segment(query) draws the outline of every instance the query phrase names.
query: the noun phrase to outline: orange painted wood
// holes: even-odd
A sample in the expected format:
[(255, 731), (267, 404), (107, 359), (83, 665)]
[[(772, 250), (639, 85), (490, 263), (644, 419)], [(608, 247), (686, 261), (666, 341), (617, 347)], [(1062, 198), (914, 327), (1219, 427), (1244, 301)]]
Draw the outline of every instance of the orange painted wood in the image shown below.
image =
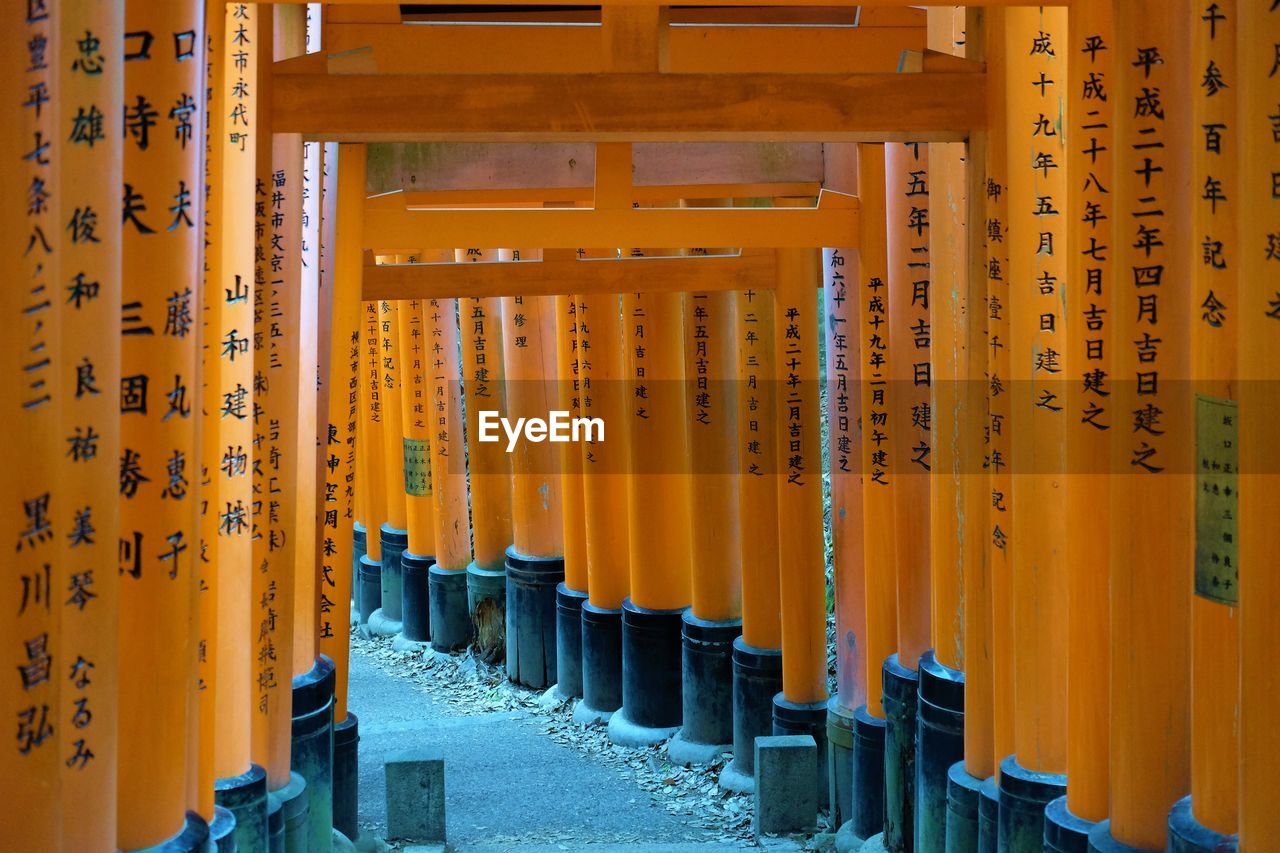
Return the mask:
[[(273, 91), (273, 118), (280, 131), (340, 141), (634, 141), (868, 141), (881, 140), (959, 141), (966, 130), (984, 125), (984, 75), (959, 73), (883, 74), (667, 74), (651, 72), (618, 74), (499, 74), (451, 75), (281, 74)], [(539, 115), (538, 125), (530, 128), (527, 115)]]
[[(930, 492), (931, 645), (939, 663), (957, 671), (965, 670), (964, 618), (963, 614), (965, 563), (961, 550), (969, 511), (962, 485), (965, 461), (962, 449), (970, 424), (963, 419), (963, 394), (969, 354), (966, 327), (967, 302), (965, 143), (931, 143), (928, 147), (929, 188), (928, 192), (930, 307), (933, 408), (931, 444), (933, 475)], [(928, 47), (948, 58), (964, 48), (963, 9), (953, 7), (928, 9)]]
[(1008, 539), (1012, 570), (1014, 756), (1021, 768), (1058, 775), (1066, 770), (1067, 569), (1064, 546), (1069, 533), (1064, 486), (1066, 413), (1062, 360), (1068, 344), (1063, 308), (1067, 262), (1065, 222), (1061, 211), (1067, 203), (1066, 150), (1058, 116), (1061, 94), (1032, 81), (1066, 79), (1066, 12), (1025, 8), (1006, 11), (1008, 200), (1009, 368), (1012, 493), (1018, 509)]
[[(121, 494), (121, 574), (119, 653), (123, 666), (119, 685), (118, 846), (126, 850), (157, 844), (180, 831), (190, 804), (186, 773), (189, 726), (194, 723), (188, 686), (194, 674), (192, 591), (199, 549), (195, 490), (199, 479), (196, 432), (199, 391), (196, 347), (201, 229), (197, 227), (203, 183), (200, 135), (184, 141), (182, 135), (149, 133), (144, 147), (141, 127), (135, 134), (126, 131), (123, 179), (132, 209), (123, 222), (123, 306), (137, 306), (122, 312), (121, 453), (129, 485)], [(203, 108), (206, 83), (200, 57), (204, 45), (191, 38), (192, 61), (180, 60), (182, 41), (155, 48), (153, 60), (125, 65), (125, 91), (135, 93), (131, 106), (146, 113), (146, 105), (171, 105), (191, 96), (195, 128)], [(203, 2), (143, 2), (126, 6), (125, 31), (201, 32)]]
[(780, 575), (779, 599), (782, 618), (783, 697), (794, 703), (815, 703), (827, 700), (825, 616), (826, 602), (821, 469), (819, 358), (819, 306), (813, 289), (821, 279), (821, 253), (816, 250), (780, 250), (779, 275), (774, 294), (774, 378), (777, 384), (776, 426), (778, 438), (775, 481), (778, 489), (778, 540), (780, 565), (788, 567)]
[[(6, 168), (0, 171), (0, 219), (3, 223), (2, 268), (9, 282), (0, 295), (11, 329), (4, 341), (4, 399), (13, 459), (0, 476), (10, 500), (0, 518), (9, 546), (10, 609), (0, 628), (5, 650), (5, 671), (0, 701), (13, 738), (0, 755), (3, 825), (12, 831), (6, 842), (19, 849), (59, 850), (62, 821), (59, 784), (62, 758), (60, 693), (75, 686), (66, 682), (58, 631), (63, 590), (53, 591), (55, 562), (60, 574), (66, 530), (72, 508), (59, 487), (65, 449), (59, 405), (73, 393), (71, 365), (58, 357), (62, 286), (57, 254), (65, 240), (54, 158), (61, 156), (65, 138), (58, 123), (60, 106), (55, 99), (21, 106), (35, 90), (53, 97), (54, 69), (61, 69), (57, 20), (53, 17), (28, 16), (26, 4), (7, 4), (0, 15), (15, 44), (0, 57), (0, 90), (12, 110), (0, 136)], [(26, 46), (33, 40), (54, 49), (34, 55)], [(26, 157), (44, 140), (51, 146), (38, 156)]]
[[(1072, 84), (1067, 97), (1069, 174), (1087, 177), (1068, 181), (1067, 234), (1069, 264), (1066, 315), (1069, 346), (1066, 351), (1068, 416), (1066, 439), (1068, 519), (1089, 526), (1090, 536), (1068, 535), (1065, 545), (1068, 570), (1068, 672), (1067, 737), (1068, 807), (1073, 814), (1091, 821), (1106, 819), (1108, 808), (1110, 624), (1109, 545), (1112, 515), (1098, 510), (1109, 505), (1109, 435), (1119, 417), (1109, 394), (1118, 377), (1111, 370), (1111, 357), (1119, 343), (1111, 338), (1116, 302), (1123, 290), (1110, 252), (1097, 251), (1096, 246), (1112, 244), (1112, 226), (1117, 213), (1108, 181), (1088, 181), (1087, 175), (1109, 176), (1113, 167), (1115, 102), (1110, 85), (1115, 73), (1115, 37), (1110, 0), (1079, 0), (1069, 15), (1068, 74)], [(1087, 51), (1085, 46), (1100, 43), (1109, 47), (1104, 51)]]
[(858, 186), (865, 213), (859, 237), (856, 304), (862, 423), (859, 448), (862, 483), (862, 542), (864, 563), (867, 631), (864, 646), (867, 673), (866, 704), (868, 713), (883, 719), (882, 679), (871, 675), (881, 672), (885, 660), (897, 649), (897, 545), (894, 493), (899, 472), (891, 460), (889, 439), (896, 426), (892, 397), (899, 391), (890, 381), (892, 352), (889, 329), (889, 280), (885, 146), (865, 143), (858, 150)]
[[(1208, 20), (1198, 4), (1188, 9), (1192, 46), (1192, 69), (1205, 69), (1191, 95), (1192, 127), (1197, 129), (1192, 146), (1192, 187), (1197, 191), (1193, 202), (1191, 235), (1200, 239), (1199, 258), (1193, 258), (1190, 289), (1191, 376), (1196, 393), (1219, 399), (1238, 399), (1237, 311), (1218, 306), (1239, 306), (1239, 259), (1247, 247), (1239, 240), (1238, 217), (1241, 182), (1239, 170), (1239, 111), (1230, 88), (1240, 77), (1236, 46), (1240, 4), (1233, 0), (1223, 0)], [(1191, 600), (1191, 787), (1193, 816), (1206, 827), (1229, 836), (1237, 833), (1239, 798), (1239, 609), (1195, 595)], [(1223, 124), (1217, 151), (1202, 143), (1206, 127)], [(1213, 255), (1221, 241), (1221, 257)]]
[(630, 559), (627, 473), (630, 469), (630, 401), (626, 351), (627, 323), (623, 317), (621, 296), (583, 296), (577, 307), (583, 416), (602, 418), (606, 425), (605, 438), (582, 445), (582, 458), (589, 601), (601, 609), (618, 609), (630, 591)]
[[(474, 562), (482, 569), (497, 570), (505, 566), (505, 550), (511, 543), (511, 462), (503, 442), (479, 443), (479, 411), (483, 409), (506, 415), (504, 347), (501, 300), (496, 298), (469, 298), (459, 301), (458, 323), (462, 349), (463, 383), (465, 402)], [(459, 264), (497, 260), (498, 251), (489, 249), (457, 249), (454, 258)]]
[[(335, 667), (335, 722), (347, 719), (349, 656), (349, 622), (351, 594), (352, 524), (356, 516), (356, 494), (366, 494), (372, 486), (361, 462), (357, 473), (357, 462), (363, 455), (364, 447), (356, 442), (365, 425), (362, 310), (359, 291), (362, 260), (357, 233), (365, 179), (365, 151), (363, 146), (337, 146), (336, 163), (326, 158), (325, 182), (333, 181), (325, 196), (334, 196), (334, 218), (332, 319), (329, 329), (321, 332), (330, 336), (328, 409), (325, 442), (326, 493), (322, 507), (323, 577), (333, 585), (324, 592), (332, 605), (321, 613), (320, 651), (333, 659)], [(376, 531), (367, 510), (361, 520)]]
[(988, 341), (987, 346), (987, 384), (988, 388), (985, 468), (990, 478), (990, 503), (987, 509), (987, 558), (990, 576), (993, 689), (993, 753), (986, 757), (975, 752), (980, 740), (966, 741), (966, 767), (980, 779), (998, 772), (999, 761), (1013, 752), (1013, 671), (1014, 649), (1011, 601), (1012, 571), (1008, 543), (1014, 519), (1011, 468), (1009, 310), (1010, 301), (1008, 231), (1008, 170), (1005, 89), (1007, 82), (1007, 60), (1005, 48), (1005, 11), (988, 9), (986, 25), (987, 65), (991, 81), (988, 98), (990, 120), (986, 156), (985, 208)]
[[(1123, 289), (1116, 292), (1114, 373), (1122, 379), (1112, 397), (1118, 425), (1112, 431), (1111, 517), (1126, 520), (1111, 530), (1111, 833), (1118, 841), (1141, 848), (1164, 847), (1169, 809), (1189, 788), (1189, 613), (1192, 584), (1193, 424), (1189, 387), (1191, 238), (1190, 151), (1190, 2), (1155, 3), (1140, 1), (1115, 5), (1115, 175), (1111, 190), (1116, 212), (1114, 261)], [(1164, 64), (1146, 65), (1150, 49), (1159, 50)], [(1147, 277), (1152, 266), (1161, 266), (1158, 288)], [(1159, 228), (1159, 245), (1145, 246), (1154, 228)], [(1147, 100), (1158, 87), (1163, 109)], [(1148, 339), (1161, 340), (1153, 352)]]
[(1246, 853), (1265, 852), (1280, 835), (1280, 810), (1275, 807), (1280, 785), (1280, 732), (1274, 699), (1280, 692), (1280, 676), (1273, 662), (1277, 633), (1276, 607), (1280, 599), (1280, 577), (1272, 569), (1280, 538), (1280, 528), (1274, 523), (1280, 456), (1275, 437), (1280, 429), (1280, 339), (1272, 241), (1280, 215), (1272, 176), (1280, 172), (1280, 149), (1271, 118), (1280, 99), (1280, 75), (1274, 71), (1275, 44), (1280, 43), (1280, 10), (1269, 4), (1239, 3), (1237, 95), (1239, 99), (1239, 289), (1240, 499), (1240, 650), (1241, 660), (1240, 773), (1240, 849)]
[[(63, 509), (55, 511), (56, 526), (71, 535), (79, 517), (92, 524), (92, 536), (57, 536), (61, 555), (54, 563), (54, 613), (60, 620), (59, 648), (52, 675), (62, 682), (56, 723), (62, 808), (62, 850), (114, 849), (116, 834), (117, 709), (119, 589), (118, 571), (120, 422), (119, 401), (111, 391), (120, 385), (121, 338), (108, 332), (118, 325), (121, 300), (121, 235), (119, 218), (104, 214), (119, 205), (124, 141), (119, 112), (105, 107), (122, 101), (124, 70), (121, 58), (104, 50), (91, 57), (100, 73), (71, 65), (88, 30), (107, 46), (123, 38), (124, 12), (119, 5), (62, 4), (50, 42), (52, 55), (59, 57), (55, 98), (42, 111), (56, 110), (55, 129), (74, 128), (76, 116), (93, 104), (103, 112), (102, 136), (89, 145), (58, 134), (51, 160), (58, 179), (49, 187), (60, 195), (52, 208), (63, 223), (86, 211), (98, 211), (94, 240), (64, 238), (58, 248), (60, 268), (67, 284), (52, 304), (59, 307), (61, 343), (61, 416), (56, 439), (60, 442), (95, 435), (80, 446), (72, 442), (47, 452), (63, 461), (56, 497)], [(70, 677), (74, 663), (82, 658), (93, 663), (92, 678)], [(81, 282), (96, 282), (94, 294), (74, 294), (75, 277), (82, 272)], [(26, 236), (28, 227), (24, 222), (14, 237)], [(18, 784), (28, 785), (37, 781), (24, 775)], [(16, 496), (12, 511), (23, 518)], [(9, 827), (28, 817), (2, 821)], [(51, 311), (34, 314), (47, 322)], [(79, 380), (92, 378), (90, 391)], [(15, 419), (12, 429), (29, 426)], [(29, 60), (27, 50), (14, 51)], [(15, 446), (16, 456), (28, 452)]]
[(780, 563), (778, 547), (777, 430), (777, 395), (774, 347), (775, 325), (772, 291), (750, 288), (737, 292), (737, 378), (740, 386), (737, 417), (738, 430), (739, 506), (742, 542), (742, 614), (744, 643), (756, 648), (777, 649), (782, 645), (779, 601)]
[(890, 143), (885, 146), (888, 267), (887, 293), (888, 313), (886, 328), (892, 356), (889, 362), (889, 380), (893, 383), (890, 403), (889, 472), (897, 478), (894, 490), (897, 569), (897, 650), (902, 666), (915, 669), (921, 656), (931, 646), (930, 507), (932, 438), (931, 433), (931, 289), (929, 261), (929, 178), (925, 145)]
[(653, 609), (679, 609), (691, 603), (691, 517), (689, 469), (688, 401), (685, 394), (686, 362), (684, 347), (685, 293), (657, 294), (629, 294), (622, 296), (622, 321), (625, 325), (626, 362), (630, 393), (627, 417), (630, 440), (629, 516), (630, 598), (638, 607)]
[[(578, 444), (566, 443), (559, 448), (559, 469), (561, 478), (562, 516), (566, 587), (583, 593), (588, 590), (588, 581), (582, 449)], [(578, 296), (555, 296), (554, 307), (556, 338), (556, 377), (559, 408), (574, 418), (583, 417), (583, 375), (578, 323)]]

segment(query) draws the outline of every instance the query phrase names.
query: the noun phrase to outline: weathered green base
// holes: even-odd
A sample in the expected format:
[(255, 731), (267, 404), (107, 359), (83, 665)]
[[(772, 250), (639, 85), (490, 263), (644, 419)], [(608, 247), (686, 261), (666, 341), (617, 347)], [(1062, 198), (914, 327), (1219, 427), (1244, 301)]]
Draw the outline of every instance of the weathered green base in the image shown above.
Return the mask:
[(291, 758), (291, 769), (302, 776), (307, 785), (310, 834), (310, 853), (330, 853), (332, 841), (333, 813), (333, 740), (334, 666), (327, 656), (321, 655), (308, 672), (293, 679)]
[(277, 849), (277, 837), (281, 840), (283, 853), (309, 853), (310, 834), (308, 822), (309, 806), (306, 781), (299, 773), (291, 772), (289, 783), (279, 789), (270, 792), (269, 796), (274, 802), (279, 804), (280, 814), (279, 834), (272, 826), (271, 848), (273, 852)]
[(232, 813), (235, 820), (234, 837), (237, 850), (241, 853), (259, 853), (268, 849), (268, 800), (265, 771), (259, 765), (251, 765), (247, 771), (236, 776), (215, 780), (215, 802)]

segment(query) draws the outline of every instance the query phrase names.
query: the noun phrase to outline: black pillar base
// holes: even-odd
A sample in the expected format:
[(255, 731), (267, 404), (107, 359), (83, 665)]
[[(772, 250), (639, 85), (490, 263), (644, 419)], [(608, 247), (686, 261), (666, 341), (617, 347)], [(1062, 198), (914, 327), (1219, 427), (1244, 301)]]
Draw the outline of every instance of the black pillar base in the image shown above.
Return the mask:
[(979, 788), (978, 835), (978, 853), (998, 853), (999, 843), (999, 803), (1000, 799), (999, 786), (994, 775), (983, 781)]
[(884, 719), (871, 715), (867, 706), (863, 705), (854, 710), (852, 737), (853, 741), (852, 760), (851, 808), (850, 820), (854, 835), (859, 838), (866, 839), (883, 831), (885, 803), (884, 796), (884, 759), (886, 724)]
[(416, 643), (430, 642), (429, 568), (436, 563), (434, 557), (416, 555), (405, 549), (401, 555), (402, 587), (403, 592), (402, 611), (402, 635), (406, 640)]
[(310, 837), (308, 821), (309, 813), (309, 800), (306, 780), (299, 774), (291, 771), (289, 782), (277, 789), (269, 791), (268, 798), (279, 805), (279, 818), (277, 822), (280, 828), (277, 842), (276, 823), (271, 824), (272, 831), (271, 848), (274, 852), (278, 843), (282, 844), (285, 853), (308, 853)]
[(681, 627), (684, 609), (655, 610), (639, 607), (628, 598), (622, 603), (622, 708), (610, 719), (608, 729), (611, 740), (622, 746), (639, 747), (657, 744), (673, 735), (682, 721)]
[(320, 655), (308, 672), (292, 680), (292, 714), (291, 769), (304, 779), (307, 787), (310, 848), (313, 853), (330, 849), (332, 841), (333, 813), (333, 718), (335, 671), (333, 662), (328, 656)]
[(267, 814), (268, 801), (265, 770), (261, 767), (252, 763), (246, 772), (233, 777), (215, 779), (215, 801), (217, 805), (226, 808), (234, 815), (235, 823), (234, 835), (237, 849), (241, 851), (266, 851), (268, 837)]
[(403, 598), (401, 556), (408, 543), (408, 531), (394, 528), (385, 523), (380, 527), (381, 553), (381, 602), (382, 616), (387, 621), (386, 631), (393, 635), (401, 630), (399, 626), (403, 618)]
[(988, 776), (978, 787), (978, 853), (996, 853), (1000, 846), (1000, 787), (995, 776)]
[(960, 760), (953, 764), (948, 772), (947, 789), (946, 831), (944, 853), (974, 853), (978, 850), (979, 824), (979, 791), (983, 781), (967, 772), (964, 761)]
[(920, 658), (917, 704), (917, 753), (915, 787), (916, 792), (915, 849), (923, 853), (943, 853), (946, 837), (948, 774), (952, 765), (964, 758), (964, 673), (945, 666), (937, 661), (934, 651), (930, 650)]
[(506, 576), (505, 565), (494, 567), (483, 567), (474, 562), (466, 568), (466, 603), (469, 622), (468, 636), (476, 642), (478, 656), (487, 663), (496, 664), (501, 662), (506, 652)]
[(1152, 853), (1152, 851), (1134, 847), (1115, 840), (1110, 833), (1110, 823), (1108, 819), (1097, 823), (1091, 831), (1089, 837), (1089, 853)]
[(465, 648), (470, 643), (472, 623), (466, 610), (468, 577), (466, 571), (445, 569), (436, 564), (428, 568), (430, 641), (433, 650), (446, 653)]
[(914, 850), (915, 789), (917, 746), (917, 714), (919, 673), (900, 664), (897, 653), (885, 659), (882, 672), (883, 686), (883, 705), (886, 717), (885, 768), (885, 806), (884, 846), (891, 853)]
[(1175, 803), (1170, 813), (1168, 823), (1168, 853), (1232, 853), (1238, 849), (1238, 836), (1220, 833), (1205, 826), (1196, 819), (1193, 813), (1191, 796), (1187, 796)]
[(506, 667), (509, 680), (536, 689), (544, 689), (557, 682), (556, 629), (556, 588), (564, 579), (564, 557), (532, 557), (519, 554), (512, 545), (506, 549)]
[(216, 853), (237, 853), (237, 844), (235, 834), (235, 817), (228, 809), (215, 805), (213, 818), (209, 823), (209, 839)]
[(185, 815), (184, 825), (177, 834), (157, 845), (145, 849), (145, 853), (205, 853), (209, 849), (210, 839), (210, 829), (205, 820), (196, 813), (188, 811)]
[(747, 793), (754, 790), (754, 743), (756, 737), (772, 735), (773, 729), (773, 698), (782, 688), (782, 662), (780, 649), (768, 649), (749, 646), (740, 635), (733, 641), (732, 662), (732, 689), (734, 758), (721, 774), (719, 782), (721, 787), (733, 791)]
[(832, 825), (838, 829), (851, 821), (853, 813), (853, 745), (854, 711), (841, 704), (839, 695), (830, 698), (827, 704), (826, 726), (828, 773), (827, 787), (829, 791)]
[(361, 558), (367, 554), (367, 531), (361, 522), (355, 521), (352, 528), (353, 555), (352, 562), (352, 612), (358, 614), (359, 610), (360, 581), (359, 572)]
[(359, 574), (359, 594), (358, 598), (360, 618), (359, 622), (362, 634), (368, 636), (367, 627), (370, 616), (381, 607), (381, 563), (372, 559), (366, 554), (360, 557)]
[(266, 849), (271, 853), (285, 853), (285, 838), (283, 812), (283, 805), (280, 800), (269, 794), (267, 798), (268, 818), (267, 824), (268, 830), (268, 845)]
[(582, 630), (582, 607), (588, 598), (588, 593), (571, 589), (562, 581), (556, 588), (556, 652), (557, 692), (565, 698), (583, 698)]
[(780, 691), (773, 699), (772, 734), (781, 736), (794, 735), (811, 735), (817, 746), (817, 775), (815, 783), (817, 789), (819, 811), (825, 811), (830, 808), (828, 753), (826, 730), (827, 710), (827, 701), (811, 703), (797, 703), (787, 700)]
[(1088, 838), (1096, 823), (1070, 813), (1065, 795), (1052, 801), (1046, 806), (1044, 844), (1045, 853), (1088, 853)]
[(359, 740), (358, 717), (349, 711), (344, 720), (335, 724), (333, 732), (333, 827), (353, 842), (359, 838), (358, 811), (358, 746)]
[(1044, 811), (1049, 802), (1065, 794), (1066, 779), (1064, 774), (1040, 773), (1023, 768), (1011, 754), (1000, 762), (999, 850), (1003, 853), (1042, 853), (1044, 841)]
[(621, 611), (598, 608), (588, 600), (581, 604), (581, 641), (583, 698), (574, 711), (574, 721), (585, 724), (607, 722), (622, 704), (622, 650)]
[(732, 644), (741, 633), (741, 620), (716, 622), (700, 619), (689, 610), (682, 615), (682, 728), (668, 745), (668, 755), (674, 763), (685, 765), (708, 764), (718, 761), (721, 755), (732, 750), (733, 729), (732, 685)]

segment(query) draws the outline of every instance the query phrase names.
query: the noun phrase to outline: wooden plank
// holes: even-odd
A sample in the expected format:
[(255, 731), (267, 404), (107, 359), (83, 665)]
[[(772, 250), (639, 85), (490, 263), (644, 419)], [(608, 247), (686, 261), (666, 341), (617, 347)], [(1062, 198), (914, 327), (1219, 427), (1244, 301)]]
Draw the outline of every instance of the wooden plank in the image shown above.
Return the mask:
[[(607, 71), (611, 54), (605, 28), (592, 25), (576, 26), (395, 24), (391, 25), (343, 24), (326, 28), (328, 63), (330, 73), (431, 74), (519, 73), (579, 73)], [(895, 71), (902, 50), (924, 50), (924, 27), (862, 27), (844, 26), (672, 26), (667, 29), (670, 72), (679, 73), (713, 73), (731, 71), (752, 71), (782, 73), (862, 73)], [(325, 64), (323, 58), (314, 54), (311, 63)], [(277, 65), (279, 73), (291, 70)]]
[[(368, 195), (400, 190), (439, 192), (589, 187), (593, 184), (595, 149), (591, 143), (400, 143), (369, 146)], [(755, 184), (820, 182), (824, 176), (820, 143), (640, 143), (633, 146), (634, 178), (637, 187), (703, 184)], [(538, 200), (577, 200), (576, 196), (554, 199), (541, 195)]]
[(917, 74), (707, 74), (365, 75), (281, 75), (272, 91), (273, 122), (278, 131), (302, 133), (306, 138), (345, 141), (750, 141), (962, 141), (970, 128), (982, 127), (985, 120), (985, 74), (929, 72)]
[(727, 290), (769, 290), (776, 282), (776, 252), (768, 249), (749, 249), (736, 256), (702, 256), (605, 259), (578, 259), (571, 257), (544, 257), (543, 261), (453, 264), (369, 265), (364, 268), (364, 300), (549, 295), (648, 292), (703, 292)]
[(632, 245), (683, 248), (730, 246), (748, 248), (813, 248), (856, 245), (858, 214), (856, 198), (823, 192), (823, 204), (815, 208), (649, 208), (593, 210), (588, 208), (522, 209), (449, 209), (407, 210), (395, 204), (394, 196), (366, 201), (364, 225), (364, 247), (379, 254), (461, 246), (536, 246), (550, 249), (607, 248)]
[[(550, 203), (591, 203), (596, 197), (596, 188), (586, 185), (578, 187), (559, 188), (553, 187), (463, 189), (420, 192), (410, 191), (403, 194), (406, 209), (501, 207)], [(768, 199), (780, 197), (816, 197), (824, 186), (819, 181), (689, 184), (630, 187), (630, 201), (671, 204), (682, 199), (714, 198), (735, 199)], [(849, 194), (855, 194), (850, 187), (830, 186), (829, 189)]]
[[(947, 0), (863, 0), (858, 6), (867, 7), (969, 6), (1001, 7), (1029, 5), (1022, 0)], [(699, 0), (698, 6), (775, 6), (784, 7), (829, 6), (832, 0)], [(594, 0), (593, 5), (610, 6), (653, 6), (668, 5), (670, 0)], [(324, 5), (363, 6), (387, 6), (385, 0), (317, 0)], [(493, 5), (517, 7), (547, 5), (545, 0), (487, 0), (486, 5)], [(1035, 5), (1048, 6), (1069, 6), (1072, 0), (1046, 0)], [(255, 0), (260, 4), (285, 4), (302, 2), (302, 0)]]

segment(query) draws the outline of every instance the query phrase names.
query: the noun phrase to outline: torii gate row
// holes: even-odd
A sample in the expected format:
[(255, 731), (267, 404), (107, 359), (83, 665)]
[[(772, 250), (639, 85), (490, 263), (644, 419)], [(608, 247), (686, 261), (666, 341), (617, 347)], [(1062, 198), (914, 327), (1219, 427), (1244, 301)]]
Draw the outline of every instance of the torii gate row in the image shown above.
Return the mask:
[[(771, 289), (777, 274), (776, 249), (856, 245), (859, 220), (855, 196), (822, 188), (817, 182), (634, 186), (631, 144), (602, 142), (595, 147), (595, 187), (526, 191), (514, 207), (460, 208), (468, 193), (448, 193), (451, 204), (440, 206), (437, 193), (400, 191), (372, 196), (365, 203), (363, 237), (365, 252), (363, 294), (365, 299), (443, 298), (465, 296), (538, 295), (638, 292), (697, 292)], [(501, 263), (451, 263), (377, 264), (374, 257), (469, 246), (541, 246), (543, 259)], [(624, 246), (707, 247), (734, 246), (738, 253), (639, 258), (584, 258), (580, 246), (610, 248)], [(643, 202), (671, 204), (682, 199), (755, 199), (763, 197), (818, 198), (815, 207), (763, 208), (634, 207)], [(591, 199), (592, 208), (568, 206)], [(493, 189), (477, 192), (493, 198)]]

